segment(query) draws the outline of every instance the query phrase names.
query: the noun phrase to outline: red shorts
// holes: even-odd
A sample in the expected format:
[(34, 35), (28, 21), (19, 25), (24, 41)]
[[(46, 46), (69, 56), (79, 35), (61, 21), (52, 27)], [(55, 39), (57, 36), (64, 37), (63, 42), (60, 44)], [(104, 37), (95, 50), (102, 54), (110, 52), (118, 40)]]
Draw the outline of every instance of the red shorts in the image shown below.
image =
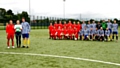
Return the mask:
[(7, 37), (7, 39), (14, 39), (14, 34), (8, 34)]

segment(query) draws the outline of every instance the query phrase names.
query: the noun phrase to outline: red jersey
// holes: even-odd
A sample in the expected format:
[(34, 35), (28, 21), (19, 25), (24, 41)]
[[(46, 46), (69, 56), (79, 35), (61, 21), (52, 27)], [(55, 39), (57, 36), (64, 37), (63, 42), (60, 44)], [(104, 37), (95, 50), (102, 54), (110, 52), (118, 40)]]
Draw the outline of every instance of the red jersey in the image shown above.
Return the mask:
[(78, 34), (79, 30), (78, 29), (74, 29), (74, 33), (75, 35)]
[(78, 25), (74, 24), (73, 23), (72, 28), (77, 28), (77, 26)]
[(52, 35), (56, 35), (57, 30), (56, 29), (52, 29), (51, 33)]
[(77, 24), (77, 29), (80, 30), (82, 29), (81, 24)]
[(58, 29), (57, 31), (57, 35), (61, 35), (62, 31), (62, 29)]
[(58, 25), (59, 24), (55, 23), (54, 26), (57, 30), (58, 29)]
[(72, 27), (72, 23), (70, 21), (67, 25), (67, 28)]
[(72, 29), (68, 29), (69, 36), (70, 34), (71, 36), (74, 32), (74, 30)]
[(67, 29), (67, 24), (63, 24), (63, 28), (65, 28), (66, 27)]
[(51, 24), (49, 27), (48, 26), (50, 33), (52, 31), (53, 27)]
[(61, 30), (63, 27), (63, 25), (62, 24), (58, 24), (58, 28), (59, 26)]
[(66, 29), (64, 29), (63, 32), (64, 35), (68, 33), (68, 30)]
[(14, 25), (12, 24), (10, 24), (6, 26), (6, 33), (11, 34), (15, 34), (15, 32)]

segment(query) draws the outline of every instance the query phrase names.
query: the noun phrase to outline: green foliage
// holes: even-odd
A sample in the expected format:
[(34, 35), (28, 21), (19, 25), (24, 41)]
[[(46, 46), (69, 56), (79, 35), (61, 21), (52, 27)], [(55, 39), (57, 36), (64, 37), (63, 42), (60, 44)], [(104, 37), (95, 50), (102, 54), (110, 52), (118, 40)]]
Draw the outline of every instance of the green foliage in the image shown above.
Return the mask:
[(21, 20), (23, 16), (25, 18), (26, 20), (26, 21), (30, 22), (30, 19), (28, 13), (25, 11), (21, 12), (23, 13), (14, 14), (12, 10), (10, 9), (6, 11), (4, 8), (0, 8), (0, 21), (1, 23), (5, 23), (9, 21), (10, 19), (13, 20), (14, 24), (16, 21), (17, 20)]
[(10, 8), (6, 13), (8, 15), (14, 16), (14, 14)]

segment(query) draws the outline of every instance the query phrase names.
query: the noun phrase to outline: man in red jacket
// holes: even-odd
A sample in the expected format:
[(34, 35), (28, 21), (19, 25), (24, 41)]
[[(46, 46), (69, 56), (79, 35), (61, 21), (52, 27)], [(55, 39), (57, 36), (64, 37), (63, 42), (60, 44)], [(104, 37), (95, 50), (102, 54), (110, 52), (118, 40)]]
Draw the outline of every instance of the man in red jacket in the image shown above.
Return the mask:
[(10, 47), (10, 38), (12, 42), (12, 48), (16, 48), (14, 46), (14, 36), (15, 32), (13, 22), (14, 21), (10, 20), (8, 25), (6, 27), (7, 41), (7, 45), (9, 49)]
[(53, 26), (51, 22), (48, 28), (49, 28), (49, 39), (51, 39), (52, 35), (51, 37), (51, 33), (53, 28)]

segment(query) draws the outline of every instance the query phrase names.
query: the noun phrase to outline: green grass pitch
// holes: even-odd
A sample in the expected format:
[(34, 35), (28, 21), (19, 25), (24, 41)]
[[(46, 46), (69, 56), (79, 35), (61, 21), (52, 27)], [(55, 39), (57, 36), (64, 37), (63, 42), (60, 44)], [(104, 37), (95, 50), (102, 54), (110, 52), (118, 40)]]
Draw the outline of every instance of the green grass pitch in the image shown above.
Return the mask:
[[(44, 54), (55, 55), (64, 56), (77, 57), (91, 59), (105, 61), (109, 62), (120, 63), (120, 41), (119, 39), (118, 43), (114, 42), (106, 42), (88, 41), (83, 41), (77, 40), (79, 41), (69, 40), (54, 40), (48, 39), (49, 35), (48, 34), (48, 30), (46, 29), (40, 29), (36, 30), (31, 30), (30, 37), (30, 48), (19, 48), (11, 49), (13, 48), (7, 49), (6, 40), (6, 35), (5, 30), (0, 30), (0, 52), (10, 52), (23, 53), (27, 53)], [(102, 63), (90, 62), (91, 61), (75, 60), (71, 59), (59, 58), (50, 57), (36, 56), (18, 55), (6, 54), (0, 54), (0, 68), (35, 68), (120, 68), (120, 66), (106, 64)], [(120, 39), (120, 35), (119, 33), (119, 37)]]

